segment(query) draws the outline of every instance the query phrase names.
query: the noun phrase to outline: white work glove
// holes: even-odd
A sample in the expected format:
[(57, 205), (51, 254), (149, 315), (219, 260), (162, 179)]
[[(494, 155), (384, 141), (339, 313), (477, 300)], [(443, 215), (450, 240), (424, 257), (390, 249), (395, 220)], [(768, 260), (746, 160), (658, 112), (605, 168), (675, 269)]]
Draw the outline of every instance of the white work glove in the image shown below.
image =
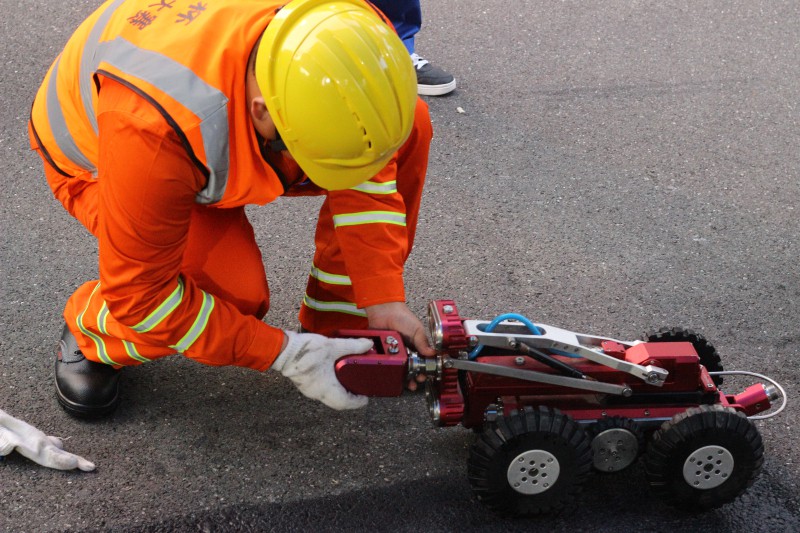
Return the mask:
[(0, 456), (6, 456), (16, 449), (20, 454), (43, 466), (60, 470), (71, 470), (77, 468), (83, 471), (91, 471), (95, 469), (95, 464), (81, 457), (65, 451), (61, 439), (53, 436), (48, 436), (36, 428), (0, 410)]
[(315, 399), (336, 410), (363, 408), (368, 402), (368, 397), (353, 394), (346, 390), (337, 379), (334, 367), (336, 360), (344, 355), (365, 353), (373, 346), (372, 341), (365, 339), (335, 339), (316, 334), (284, 331), (287, 336), (288, 343), (273, 364), (271, 368), (280, 372), (291, 380), (304, 396)]

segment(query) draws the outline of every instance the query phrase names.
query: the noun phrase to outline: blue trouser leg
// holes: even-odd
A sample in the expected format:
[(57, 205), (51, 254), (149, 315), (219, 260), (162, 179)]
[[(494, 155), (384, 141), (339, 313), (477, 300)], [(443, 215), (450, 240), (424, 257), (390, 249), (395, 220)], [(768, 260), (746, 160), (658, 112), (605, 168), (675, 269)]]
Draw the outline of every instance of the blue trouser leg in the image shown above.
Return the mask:
[(421, 14), (420, 0), (372, 0), (372, 3), (382, 11), (387, 16), (394, 26), (410, 53), (414, 53), (414, 38), (417, 32), (420, 30), (422, 21)]

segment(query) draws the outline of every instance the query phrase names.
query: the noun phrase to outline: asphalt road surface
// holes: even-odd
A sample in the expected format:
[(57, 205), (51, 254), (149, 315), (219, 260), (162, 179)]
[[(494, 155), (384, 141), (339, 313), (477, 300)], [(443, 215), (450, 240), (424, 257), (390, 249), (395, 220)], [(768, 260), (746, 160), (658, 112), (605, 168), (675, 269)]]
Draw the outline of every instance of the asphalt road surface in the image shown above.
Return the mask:
[[(721, 353), (726, 369), (759, 371), (781, 381), (792, 397), (799, 387), (798, 166), (800, 82), (800, 5), (791, 0), (550, 2), (526, 0), (426, 0), (418, 52), (457, 75), (459, 86), (452, 96), (428, 99), (435, 132), (417, 243), (407, 269), (409, 304), (422, 316), (430, 298), (453, 298), (465, 316), (488, 319), (510, 310), (563, 328), (629, 340), (662, 326), (688, 326), (705, 334)], [(122, 405), (110, 419), (92, 423), (71, 419), (58, 407), (53, 390), (53, 360), (64, 301), (79, 284), (96, 276), (96, 244), (49, 194), (38, 158), (28, 148), (26, 125), (31, 100), (47, 68), (77, 24), (98, 5), (98, 1), (1, 0), (0, 85), (2, 181), (0, 209), (0, 407), (66, 440), (68, 448), (98, 463), (94, 474), (43, 469), (15, 454), (0, 464), (0, 530), (7, 531), (649, 531), (800, 531), (800, 456), (797, 402), (776, 418), (757, 423), (767, 448), (763, 473), (751, 489), (733, 504), (696, 516), (667, 507), (648, 492), (641, 464), (616, 475), (592, 475), (574, 507), (562, 515), (511, 521), (491, 514), (472, 497), (466, 477), (466, 456), (474, 435), (463, 428), (433, 429), (421, 394), (372, 401), (365, 410), (341, 414), (305, 399), (281, 376), (232, 368), (215, 369), (176, 357), (126, 371)], [(312, 251), (311, 240), (318, 200), (299, 199), (249, 210), (271, 279), (272, 307), (267, 319), (280, 327), (293, 328)], [(750, 382), (729, 380), (732, 393)]]

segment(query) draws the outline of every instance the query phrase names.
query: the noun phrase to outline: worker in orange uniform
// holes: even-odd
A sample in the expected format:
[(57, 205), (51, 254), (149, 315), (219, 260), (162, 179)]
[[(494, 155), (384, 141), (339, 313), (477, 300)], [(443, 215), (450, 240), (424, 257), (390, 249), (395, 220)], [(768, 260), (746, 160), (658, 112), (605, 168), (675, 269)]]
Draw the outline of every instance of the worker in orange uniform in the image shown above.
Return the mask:
[[(372, 345), (368, 339), (329, 339), (335, 329), (372, 327), (397, 330), (424, 355), (433, 355), (421, 323), (405, 304), (403, 267), (413, 243), (432, 130), (426, 106), (416, 97), (416, 79), (406, 48), (377, 9), (362, 0), (108, 0), (78, 28), (48, 72), (36, 96), (29, 125), (31, 144), (43, 158), (46, 177), (57, 199), (99, 240), (99, 280), (82, 284), (68, 300), (64, 313), (66, 322), (55, 363), (58, 402), (72, 415), (88, 417), (108, 414), (119, 402), (119, 369), (178, 353), (206, 364), (280, 370), (306, 395), (337, 409), (363, 407), (367, 399), (348, 393), (336, 379), (333, 364), (342, 354), (366, 352)], [(300, 315), (301, 333), (281, 330), (262, 322), (270, 303), (262, 257), (243, 206), (269, 203), (281, 196), (325, 194), (315, 236), (316, 250)]]

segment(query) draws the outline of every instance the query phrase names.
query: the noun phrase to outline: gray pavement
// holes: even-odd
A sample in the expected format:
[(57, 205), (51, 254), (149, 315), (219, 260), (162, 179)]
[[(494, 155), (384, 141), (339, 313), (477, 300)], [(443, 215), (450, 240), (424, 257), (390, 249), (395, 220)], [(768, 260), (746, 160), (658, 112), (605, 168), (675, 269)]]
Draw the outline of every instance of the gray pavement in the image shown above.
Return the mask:
[[(425, 26), (418, 38), (418, 52), (457, 75), (460, 88), (451, 96), (429, 99), (435, 134), (417, 244), (407, 269), (409, 303), (421, 316), (431, 298), (454, 298), (465, 316), (485, 319), (510, 310), (560, 327), (618, 338), (637, 338), (643, 331), (677, 325), (695, 328), (717, 345), (726, 368), (759, 371), (780, 380), (792, 396), (798, 387), (800, 288), (798, 272), (800, 48), (800, 6), (790, 0), (546, 2), (526, 0), (423, 1)], [(0, 467), (0, 531), (554, 531), (800, 531), (800, 456), (797, 403), (780, 416), (758, 424), (766, 445), (766, 464), (756, 484), (735, 503), (701, 515), (688, 515), (665, 506), (647, 491), (641, 465), (616, 475), (592, 475), (575, 507), (561, 516), (509, 521), (492, 515), (470, 496), (465, 463), (472, 433), (462, 428), (432, 429), (420, 394), (374, 400), (362, 411), (340, 414), (301, 397), (283, 377), (232, 368), (212, 369), (178, 357), (127, 370), (122, 405), (111, 419), (92, 423), (73, 420), (60, 410), (54, 397), (52, 362), (64, 301), (77, 285), (96, 276), (96, 244), (50, 197), (37, 156), (29, 151), (25, 125), (31, 100), (46, 69), (76, 25), (99, 3), (1, 0), (3, 38), (0, 44), (0, 149), (4, 187), (0, 192), (0, 407), (66, 440), (68, 448), (98, 463), (94, 474), (49, 471), (12, 454)], [(300, 199), (250, 210), (271, 280), (272, 308), (267, 320), (278, 326), (293, 327), (308, 265), (317, 200)]]

